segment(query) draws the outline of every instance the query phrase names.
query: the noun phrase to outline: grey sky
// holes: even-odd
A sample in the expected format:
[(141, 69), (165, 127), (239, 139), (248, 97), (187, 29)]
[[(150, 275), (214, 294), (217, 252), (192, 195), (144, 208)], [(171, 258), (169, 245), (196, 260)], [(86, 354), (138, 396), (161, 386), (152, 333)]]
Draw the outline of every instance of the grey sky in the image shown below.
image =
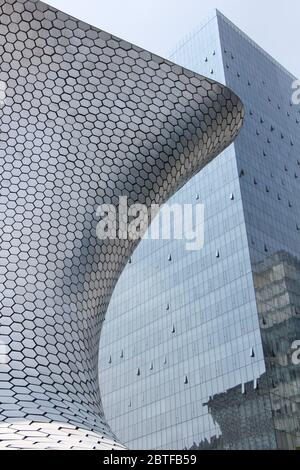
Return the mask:
[(299, 43), (300, 29), (299, 25), (300, 15), (300, 0), (108, 0), (46, 0), (47, 3), (104, 30), (162, 56), (166, 57), (169, 51), (182, 36), (194, 29), (211, 10), (216, 7), (291, 72), (300, 78), (300, 58)]

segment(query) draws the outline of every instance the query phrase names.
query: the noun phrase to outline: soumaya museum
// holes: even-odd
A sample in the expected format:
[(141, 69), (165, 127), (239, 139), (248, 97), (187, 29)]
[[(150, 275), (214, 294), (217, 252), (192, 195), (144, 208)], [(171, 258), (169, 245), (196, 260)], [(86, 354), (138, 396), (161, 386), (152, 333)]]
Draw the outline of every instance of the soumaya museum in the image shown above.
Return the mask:
[[(102, 29), (98, 18), (96, 27), (65, 12), (66, 0), (49, 5), (38, 0), (0, 0), (0, 450), (100, 450), (113, 456), (146, 450), (159, 454), (166, 449), (194, 464), (205, 451), (266, 450), (295, 450), (300, 448), (300, 81), (222, 13), (211, 1), (211, 13), (198, 18), (197, 26), (162, 57)], [(111, 17), (121, 15), (115, 7), (99, 0), (99, 8), (111, 9)]]

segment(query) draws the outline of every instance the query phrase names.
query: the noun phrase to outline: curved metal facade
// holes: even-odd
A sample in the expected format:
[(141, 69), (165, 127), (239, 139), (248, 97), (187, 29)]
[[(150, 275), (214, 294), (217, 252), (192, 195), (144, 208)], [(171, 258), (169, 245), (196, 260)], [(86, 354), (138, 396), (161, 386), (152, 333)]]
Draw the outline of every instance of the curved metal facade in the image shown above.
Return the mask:
[(7, 357), (0, 365), (0, 448), (121, 448), (106, 424), (102, 409), (97, 370), (99, 337), (106, 310), (114, 287), (137, 242), (119, 239), (100, 241), (96, 235), (96, 208), (104, 203), (117, 204), (119, 196), (128, 196), (128, 203), (162, 204), (182, 185), (233, 141), (242, 124), (243, 108), (239, 99), (226, 87), (182, 68), (67, 15), (38, 1), (6, 0), (0, 6), (1, 24), (0, 47), (1, 60), (0, 79), (5, 85), (6, 98), (0, 110), (0, 171), (1, 191), (0, 214), (1, 244), (0, 271), (0, 339), (7, 351)]

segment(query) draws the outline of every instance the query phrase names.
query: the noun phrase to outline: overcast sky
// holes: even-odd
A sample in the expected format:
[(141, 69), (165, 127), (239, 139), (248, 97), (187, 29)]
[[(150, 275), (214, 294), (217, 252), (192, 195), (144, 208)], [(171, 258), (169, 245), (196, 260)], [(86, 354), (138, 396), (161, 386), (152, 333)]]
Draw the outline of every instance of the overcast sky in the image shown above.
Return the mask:
[(217, 8), (298, 78), (300, 77), (300, 0), (294, 0), (44, 0), (49, 4), (112, 34), (118, 36), (159, 55), (167, 58), (168, 51), (187, 33), (195, 29), (205, 16), (215, 7)]

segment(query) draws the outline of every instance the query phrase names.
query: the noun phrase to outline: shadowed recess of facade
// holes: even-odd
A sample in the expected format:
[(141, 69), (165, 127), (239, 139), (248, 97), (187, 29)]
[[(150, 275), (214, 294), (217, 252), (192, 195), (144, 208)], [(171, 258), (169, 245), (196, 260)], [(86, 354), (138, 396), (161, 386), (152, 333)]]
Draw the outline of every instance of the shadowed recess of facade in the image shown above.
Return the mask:
[(101, 241), (96, 238), (96, 208), (103, 203), (118, 204), (118, 196), (128, 196), (128, 203), (162, 204), (179, 188), (232, 142), (242, 125), (243, 107), (239, 99), (227, 88), (88, 25), (38, 1), (2, 0), (0, 6), (1, 23), (0, 46), (1, 61), (0, 80), (6, 84), (6, 100), (0, 111), (1, 132), (0, 139), (1, 202), (0, 209), (1, 249), (0, 299), (1, 344), (7, 348), (7, 358), (0, 363), (0, 448), (121, 448), (105, 421), (101, 403), (97, 369), (99, 337), (106, 310), (115, 284), (137, 242), (119, 239)]

